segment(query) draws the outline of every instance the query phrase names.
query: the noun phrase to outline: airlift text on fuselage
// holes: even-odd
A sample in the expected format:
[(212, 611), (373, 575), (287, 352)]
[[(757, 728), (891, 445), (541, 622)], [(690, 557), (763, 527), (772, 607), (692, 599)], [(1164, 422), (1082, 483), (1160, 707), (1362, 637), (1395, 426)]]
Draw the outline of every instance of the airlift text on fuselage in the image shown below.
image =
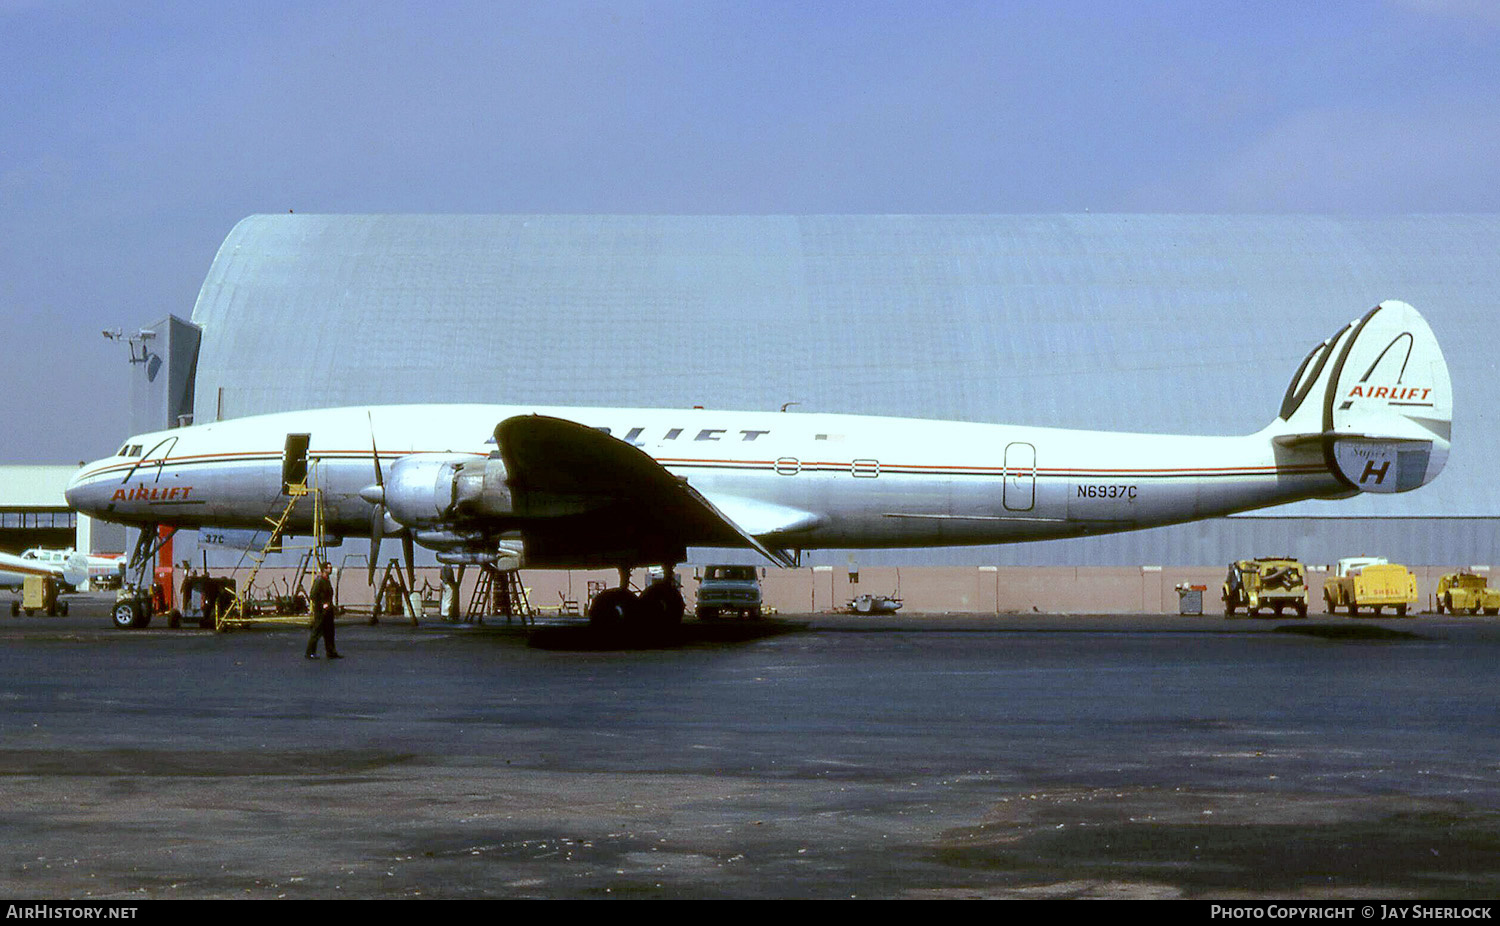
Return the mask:
[(190, 494), (193, 490), (194, 486), (148, 487), (142, 484), (128, 488), (119, 488), (115, 490), (111, 498), (111, 502), (128, 501), (144, 501), (153, 503), (183, 501), (188, 501)]

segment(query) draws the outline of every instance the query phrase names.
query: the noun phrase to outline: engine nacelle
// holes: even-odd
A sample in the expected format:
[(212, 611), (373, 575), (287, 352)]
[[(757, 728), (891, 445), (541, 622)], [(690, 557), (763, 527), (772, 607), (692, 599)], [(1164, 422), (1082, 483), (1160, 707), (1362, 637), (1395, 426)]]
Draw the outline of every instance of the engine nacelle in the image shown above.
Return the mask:
[(408, 528), (436, 528), (458, 525), (469, 519), (502, 517), (513, 513), (511, 494), (503, 461), (497, 454), (483, 459), (467, 456), (440, 454), (413, 454), (399, 458), (392, 466), (384, 494), (386, 506), (392, 518)]
[(521, 543), (508, 541), (500, 543), (498, 548), (488, 550), (476, 549), (439, 550), (435, 556), (439, 562), (454, 565), (491, 565), (503, 571), (518, 569), (525, 565), (525, 555)]

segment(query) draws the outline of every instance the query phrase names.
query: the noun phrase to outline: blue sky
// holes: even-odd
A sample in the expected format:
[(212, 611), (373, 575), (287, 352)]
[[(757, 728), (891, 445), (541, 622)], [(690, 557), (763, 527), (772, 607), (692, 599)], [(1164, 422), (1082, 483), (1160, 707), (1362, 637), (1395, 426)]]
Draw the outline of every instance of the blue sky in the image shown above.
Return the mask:
[(187, 318), (217, 247), (237, 220), (259, 212), (855, 213), (1168, 212), (1497, 212), (1500, 200), (1500, 5), (1486, 0), (1370, 0), (1366, 2), (712, 2), (448, 2), (214, 3), (0, 0), (0, 311), (10, 337), (0, 383), (35, 410), (0, 444), (0, 462), (73, 462), (112, 450), (124, 408), (125, 350), (99, 337), (103, 327), (135, 328), (172, 312)]

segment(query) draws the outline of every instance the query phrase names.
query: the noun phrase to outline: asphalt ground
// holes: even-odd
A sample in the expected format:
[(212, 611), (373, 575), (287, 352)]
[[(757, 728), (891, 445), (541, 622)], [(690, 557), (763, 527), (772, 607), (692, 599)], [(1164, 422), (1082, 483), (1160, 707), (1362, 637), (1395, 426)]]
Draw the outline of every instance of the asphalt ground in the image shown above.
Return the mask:
[(75, 597), (69, 618), (0, 618), (0, 895), (43, 899), (254, 898), (853, 898), (1061, 897), (1245, 899), (1492, 899), (1500, 895), (1500, 620), (1483, 618), (1251, 620), (1166, 616), (788, 616), (758, 624), (687, 625), (674, 638), (632, 647), (577, 627), (340, 622), (340, 662), (303, 660), (306, 631), (295, 628), (113, 630), (105, 598)]

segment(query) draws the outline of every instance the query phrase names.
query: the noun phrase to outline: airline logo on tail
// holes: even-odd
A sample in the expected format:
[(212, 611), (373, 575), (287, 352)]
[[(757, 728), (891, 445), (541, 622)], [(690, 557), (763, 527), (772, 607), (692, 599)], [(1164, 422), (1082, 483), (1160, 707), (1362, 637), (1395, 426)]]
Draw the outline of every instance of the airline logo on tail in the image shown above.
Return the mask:
[[(1426, 401), (1434, 390), (1430, 388), (1418, 387), (1384, 386), (1376, 387), (1372, 386), (1354, 385), (1345, 398), (1350, 400), (1357, 398), (1385, 398), (1392, 404), (1429, 406), (1433, 403)], [(1350, 407), (1346, 403), (1345, 408)]]

